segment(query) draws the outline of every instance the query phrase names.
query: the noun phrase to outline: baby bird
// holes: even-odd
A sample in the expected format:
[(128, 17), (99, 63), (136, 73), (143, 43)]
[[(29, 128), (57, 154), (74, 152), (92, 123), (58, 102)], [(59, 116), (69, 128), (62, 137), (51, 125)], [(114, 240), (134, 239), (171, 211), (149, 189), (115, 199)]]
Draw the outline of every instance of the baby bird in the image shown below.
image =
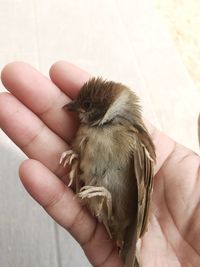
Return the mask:
[(78, 113), (80, 120), (80, 125), (71, 149), (63, 153), (61, 157), (60, 163), (71, 164), (71, 170), (69, 174), (70, 181), (69, 186), (74, 182), (76, 185), (76, 193), (81, 202), (86, 203), (90, 211), (98, 220), (104, 224), (111, 238), (116, 241), (119, 248), (119, 254), (123, 261), (126, 267), (139, 266), (136, 256), (136, 241), (143, 235), (147, 229), (149, 210), (152, 190), (153, 178), (153, 168), (156, 156), (154, 146), (147, 130), (142, 120), (141, 109), (138, 102), (138, 98), (134, 92), (122, 84), (104, 80), (100, 78), (93, 78), (83, 85), (76, 100), (69, 103), (64, 107), (69, 111), (74, 111)]

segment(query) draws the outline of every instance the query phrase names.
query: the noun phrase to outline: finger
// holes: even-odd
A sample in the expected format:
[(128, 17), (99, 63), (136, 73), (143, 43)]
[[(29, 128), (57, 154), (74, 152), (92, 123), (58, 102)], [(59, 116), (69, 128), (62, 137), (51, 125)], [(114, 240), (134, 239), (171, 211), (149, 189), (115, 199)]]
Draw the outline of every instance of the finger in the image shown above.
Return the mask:
[(0, 126), (5, 133), (11, 138), (28, 157), (39, 160), (52, 171), (57, 173), (58, 175), (62, 175), (67, 171), (63, 168), (59, 166), (59, 159), (63, 151), (68, 149), (68, 146), (64, 140), (62, 139), (51, 130), (31, 111), (12, 95), (8, 93), (0, 93)]
[(28, 64), (21, 62), (14, 62), (16, 63), (11, 63), (5, 66), (1, 74), (1, 78), (4, 85), (9, 91), (25, 105), (41, 118), (42, 121), (51, 129), (65, 140), (70, 141), (74, 135), (77, 128), (77, 120), (75, 120), (75, 115), (66, 111), (67, 110), (62, 109), (63, 106), (70, 101), (69, 97), (65, 94), (49, 79)]
[(72, 234), (81, 245), (93, 266), (100, 266), (104, 267), (109, 266), (114, 266), (123, 267), (117, 253), (114, 244), (108, 236), (104, 228), (101, 224), (97, 223), (95, 219), (83, 208), (81, 206), (75, 198), (73, 192), (60, 181), (57, 177), (38, 161), (32, 160), (27, 160), (20, 166), (19, 172), (22, 182), (27, 190), (36, 201), (41, 205), (42, 205), (49, 215)]
[(51, 78), (53, 82), (71, 98), (74, 99), (77, 95), (79, 91), (82, 86), (88, 79), (92, 77), (90, 74), (78, 67), (68, 62), (63, 61), (59, 61), (52, 65), (52, 66), (49, 73)]

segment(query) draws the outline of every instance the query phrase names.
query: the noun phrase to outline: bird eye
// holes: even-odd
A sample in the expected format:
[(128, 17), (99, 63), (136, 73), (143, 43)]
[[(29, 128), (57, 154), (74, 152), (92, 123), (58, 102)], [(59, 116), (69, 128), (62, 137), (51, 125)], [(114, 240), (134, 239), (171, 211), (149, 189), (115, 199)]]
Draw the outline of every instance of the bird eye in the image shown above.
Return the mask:
[(86, 100), (82, 102), (84, 103), (82, 104), (84, 109), (87, 110), (91, 107), (91, 101), (90, 100)]

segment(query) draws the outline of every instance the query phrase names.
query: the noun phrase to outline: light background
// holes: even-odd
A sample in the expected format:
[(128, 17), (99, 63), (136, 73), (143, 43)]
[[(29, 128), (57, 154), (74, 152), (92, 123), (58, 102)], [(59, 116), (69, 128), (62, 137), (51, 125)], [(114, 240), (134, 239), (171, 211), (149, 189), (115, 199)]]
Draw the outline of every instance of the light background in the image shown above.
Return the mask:
[(177, 48), (191, 76), (194, 80), (200, 91), (200, 1), (198, 0), (152, 0), (155, 6), (160, 13), (164, 20), (163, 21), (167, 26), (171, 34)]
[[(144, 115), (162, 130), (178, 141), (198, 152), (197, 129), (197, 119), (200, 108), (200, 94), (186, 70), (164, 25), (152, 5), (150, 0), (78, 0), (74, 1), (66, 0), (0, 0), (0, 69), (8, 62), (18, 60), (27, 61), (48, 76), (48, 69), (55, 60), (68, 60), (94, 74), (125, 83), (135, 90), (139, 94), (144, 110)], [(52, 267), (76, 266), (85, 267), (90, 266), (78, 245), (66, 232), (54, 223), (28, 195), (23, 188), (18, 178), (18, 166), (25, 157), (7, 137), (0, 131), (0, 266), (5, 267)], [(1, 91), (6, 90), (1, 86)]]

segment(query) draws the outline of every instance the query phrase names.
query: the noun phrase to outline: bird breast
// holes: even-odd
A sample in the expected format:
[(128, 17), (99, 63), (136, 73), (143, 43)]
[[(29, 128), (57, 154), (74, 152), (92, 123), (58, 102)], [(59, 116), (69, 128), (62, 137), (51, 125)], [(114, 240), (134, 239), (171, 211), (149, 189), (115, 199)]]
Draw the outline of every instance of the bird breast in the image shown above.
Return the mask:
[[(79, 149), (78, 153), (80, 157), (80, 171), (81, 173), (80, 178), (85, 185), (103, 186), (110, 191), (113, 198), (113, 205), (116, 206), (119, 200), (121, 203), (121, 209), (123, 209), (124, 217), (129, 207), (127, 200), (127, 195), (133, 194), (135, 190), (135, 181), (133, 175), (133, 169), (132, 162), (133, 152), (135, 141), (134, 134), (129, 132), (123, 125), (116, 125), (103, 128), (88, 127), (84, 125), (80, 127), (77, 136), (76, 150)], [(122, 218), (122, 211), (119, 211), (121, 215)]]

